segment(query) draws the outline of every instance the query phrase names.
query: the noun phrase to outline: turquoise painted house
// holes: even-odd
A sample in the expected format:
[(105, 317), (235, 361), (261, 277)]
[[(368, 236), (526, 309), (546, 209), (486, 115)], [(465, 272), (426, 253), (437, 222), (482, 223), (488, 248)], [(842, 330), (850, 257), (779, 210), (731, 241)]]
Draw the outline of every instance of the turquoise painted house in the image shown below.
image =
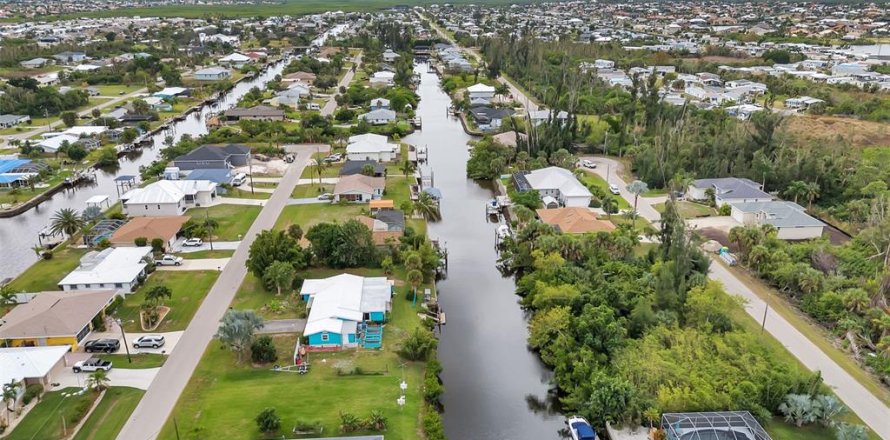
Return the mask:
[(379, 348), (382, 341), (382, 329), (379, 324), (384, 323), (391, 308), (391, 301), (394, 289), (392, 281), (384, 277), (364, 277), (347, 274), (342, 274), (323, 279), (313, 279), (305, 280), (300, 293), (302, 297), (307, 303), (309, 313), (304, 335), (308, 340), (309, 348), (326, 349), (352, 348), (354, 347)]

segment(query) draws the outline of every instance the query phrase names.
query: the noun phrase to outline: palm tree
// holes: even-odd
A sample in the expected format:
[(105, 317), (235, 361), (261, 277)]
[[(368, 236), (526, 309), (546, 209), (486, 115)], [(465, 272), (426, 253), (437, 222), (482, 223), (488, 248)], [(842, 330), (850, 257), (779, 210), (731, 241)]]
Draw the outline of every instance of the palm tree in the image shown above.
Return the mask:
[(611, 197), (605, 197), (602, 201), (602, 209), (606, 212), (608, 220), (611, 220), (611, 215), (613, 211), (617, 211), (618, 205), (617, 201)]
[(14, 413), (14, 408), (10, 408), (10, 403), (15, 403), (16, 399), (18, 395), (18, 388), (20, 385), (20, 383), (14, 379), (11, 379), (9, 383), (3, 384), (2, 389), (2, 399), (6, 405), (7, 413), (7, 423), (10, 419), (10, 413)]
[(324, 161), (316, 158), (314, 165), (314, 169), (318, 177), (319, 181), (319, 193), (322, 189), (322, 180), (323, 174), (328, 164)]
[(55, 233), (65, 233), (69, 238), (85, 226), (85, 222), (76, 210), (69, 208), (63, 208), (56, 212), (51, 219), (51, 232)]
[(819, 196), (821, 187), (816, 182), (811, 182), (806, 184), (806, 190), (805, 194), (808, 200), (808, 206), (807, 210), (810, 211), (812, 208), (812, 204), (815, 198)]
[(103, 390), (107, 387), (110, 380), (105, 370), (97, 370), (90, 374), (87, 380), (87, 386), (93, 389), (98, 392)]
[(441, 215), (438, 203), (428, 192), (421, 192), (418, 197), (417, 201), (414, 202), (414, 209), (430, 221), (437, 221), (441, 219)]
[(409, 271), (406, 275), (406, 280), (412, 287), (414, 295), (414, 301), (416, 301), (417, 289), (423, 281), (423, 275), (421, 271), (415, 269)]
[(155, 285), (145, 292), (145, 300), (152, 303), (157, 305), (161, 305), (164, 299), (168, 299), (172, 297), (172, 290), (165, 285)]
[(405, 177), (409, 176), (414, 169), (414, 165), (409, 161), (405, 159), (400, 166), (400, 169)]
[(630, 192), (634, 194), (633, 224), (635, 228), (635, 221), (637, 217), (637, 213), (638, 199), (640, 195), (648, 190), (648, 186), (645, 182), (638, 180), (634, 180), (633, 182), (627, 185), (626, 189)]
[(786, 197), (792, 197), (795, 204), (797, 204), (800, 197), (805, 195), (807, 191), (807, 183), (803, 181), (798, 180), (791, 182), (784, 192)]

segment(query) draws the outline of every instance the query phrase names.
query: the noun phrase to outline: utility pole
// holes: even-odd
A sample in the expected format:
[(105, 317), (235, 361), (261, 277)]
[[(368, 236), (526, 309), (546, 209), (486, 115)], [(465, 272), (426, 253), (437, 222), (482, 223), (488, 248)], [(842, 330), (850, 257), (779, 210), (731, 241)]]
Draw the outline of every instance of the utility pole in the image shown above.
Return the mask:
[(252, 152), (249, 148), (248, 154), (249, 172), (250, 183), (251, 189), (251, 195), (255, 194), (254, 187), (253, 175), (252, 170)]
[(128, 342), (127, 343), (125, 331), (123, 326), (123, 322), (119, 319), (118, 318), (117, 323), (119, 326), (121, 332), (123, 343), (125, 347), (126, 352), (128, 360), (128, 363), (132, 363), (132, 360)]
[(205, 223), (204, 228), (207, 233), (210, 246), (210, 250), (213, 251), (213, 232), (212, 227), (209, 227), (209, 207), (205, 208)]
[(761, 332), (763, 333), (765, 330), (765, 326), (767, 315), (769, 308), (769, 298), (771, 297), (771, 293), (769, 291), (768, 294), (767, 299), (763, 302), (765, 302), (765, 308), (763, 316), (762, 323)]

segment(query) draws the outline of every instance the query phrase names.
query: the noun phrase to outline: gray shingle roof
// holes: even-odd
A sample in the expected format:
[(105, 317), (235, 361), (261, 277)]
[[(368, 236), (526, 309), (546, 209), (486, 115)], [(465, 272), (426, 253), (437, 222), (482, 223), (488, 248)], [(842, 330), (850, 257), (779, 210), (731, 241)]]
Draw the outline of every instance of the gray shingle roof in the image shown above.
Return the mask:
[(744, 178), (727, 177), (723, 178), (699, 179), (694, 181), (693, 185), (698, 188), (714, 188), (717, 195), (722, 199), (743, 199), (766, 198), (773, 198), (771, 195), (760, 189), (760, 185), (748, 179)]

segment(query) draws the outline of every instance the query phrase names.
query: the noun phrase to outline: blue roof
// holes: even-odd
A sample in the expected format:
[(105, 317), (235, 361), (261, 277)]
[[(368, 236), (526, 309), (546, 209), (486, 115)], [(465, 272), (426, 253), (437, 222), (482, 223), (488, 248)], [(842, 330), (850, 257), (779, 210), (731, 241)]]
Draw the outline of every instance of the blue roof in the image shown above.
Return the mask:
[(197, 169), (191, 171), (186, 178), (186, 180), (208, 180), (217, 183), (217, 184), (230, 183), (232, 176), (231, 170), (226, 169)]
[(578, 434), (579, 439), (584, 440), (595, 440), (596, 436), (595, 432), (589, 424), (581, 422), (576, 422), (572, 424), (572, 427)]
[(435, 199), (442, 199), (442, 194), (440, 190), (436, 188), (430, 187), (423, 189), (423, 192), (427, 193)]
[(0, 175), (21, 166), (29, 163), (32, 161), (29, 159), (13, 159), (9, 160), (0, 160)]
[(20, 179), (20, 177), (19, 176), (7, 175), (0, 175), (0, 184), (5, 184), (14, 182)]

